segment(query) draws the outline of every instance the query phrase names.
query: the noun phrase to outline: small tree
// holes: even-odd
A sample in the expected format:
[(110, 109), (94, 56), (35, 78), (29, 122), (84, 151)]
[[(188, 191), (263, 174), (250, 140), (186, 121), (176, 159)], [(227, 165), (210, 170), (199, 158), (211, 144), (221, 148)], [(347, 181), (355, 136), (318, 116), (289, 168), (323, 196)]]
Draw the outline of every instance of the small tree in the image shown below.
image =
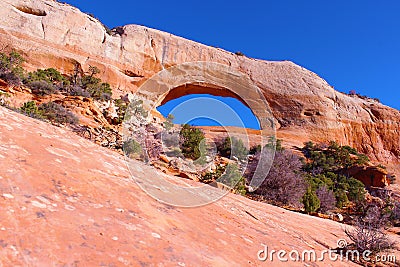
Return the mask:
[(129, 119), (133, 115), (137, 117), (140, 117), (140, 119), (143, 119), (147, 117), (148, 115), (148, 111), (146, 111), (143, 107), (143, 100), (139, 99), (134, 99), (136, 100), (132, 100), (128, 108), (129, 113), (126, 119)]
[(67, 82), (66, 78), (57, 70), (53, 68), (49, 68), (47, 69), (39, 69), (33, 72), (28, 73), (28, 74), (25, 80), (24, 78), (24, 83), (28, 84), (35, 81), (44, 81), (51, 84), (54, 84), (62, 82)]
[(308, 213), (314, 212), (320, 208), (320, 201), (317, 196), (315, 192), (315, 191), (312, 190), (309, 186), (306, 192), (303, 197), (303, 203), (305, 211)]
[(201, 130), (191, 126), (187, 124), (184, 124), (180, 132), (180, 136), (181, 150), (183, 154), (186, 158), (197, 159), (201, 157), (200, 143), (205, 137), (202, 131)]
[(235, 156), (240, 159), (245, 159), (249, 152), (248, 150), (243, 143), (244, 142), (240, 139), (235, 137), (228, 137), (224, 139), (223, 143), (218, 146), (218, 150), (221, 155), (225, 157), (230, 157)]
[(98, 67), (90, 65), (89, 66), (89, 70), (88, 68), (89, 76), (92, 77), (100, 73), (100, 69), (99, 71)]
[(42, 118), (42, 116), (35, 102), (33, 101), (27, 101), (29, 102), (25, 102), (21, 108), (20, 106), (20, 111), (24, 114), (31, 117), (36, 118)]
[(107, 83), (99, 83), (101, 84), (91, 85), (87, 88), (87, 89), (93, 98), (99, 100), (106, 101), (111, 99), (112, 91), (112, 90), (109, 84)]
[(245, 180), (236, 164), (228, 164), (226, 168), (225, 172), (218, 180), (222, 183), (232, 188), (238, 193), (242, 195), (246, 195)]
[(283, 151), (284, 149), (282, 145), (282, 140), (280, 139), (276, 139), (276, 137), (274, 136), (270, 136), (268, 142), (265, 146), (265, 148), (270, 149), (274, 149), (276, 151)]
[(349, 185), (348, 190), (348, 199), (357, 203), (364, 202), (365, 200), (365, 196), (366, 192), (364, 184), (360, 181), (354, 178), (350, 177), (347, 181), (348, 185)]
[(124, 100), (120, 98), (121, 99), (117, 99), (113, 100), (115, 107), (116, 105), (117, 110), (116, 110), (118, 117), (113, 119), (112, 123), (115, 124), (120, 124), (123, 122), (127, 108), (128, 108), (128, 104)]
[(168, 115), (165, 122), (164, 121), (163, 125), (165, 129), (166, 130), (168, 131), (172, 129), (174, 125), (173, 121), (174, 119), (174, 115), (172, 114), (168, 114)]
[(334, 193), (336, 200), (336, 207), (341, 208), (351, 201), (359, 204), (364, 201), (365, 195), (365, 189), (363, 184), (356, 179), (343, 175), (346, 174), (348, 169), (354, 166), (365, 165), (369, 160), (367, 156), (357, 152), (357, 150), (349, 146), (341, 146), (336, 142), (332, 141), (327, 145), (322, 144), (316, 145), (311, 142), (306, 142), (302, 150), (302, 151), (306, 158), (305, 162), (303, 166), (303, 170), (308, 173), (308, 180), (314, 191), (321, 186), (325, 186)]
[(22, 63), (24, 62), (24, 58), (17, 51), (13, 50), (8, 54), (4, 53), (0, 53), (0, 78), (5, 80), (9, 83), (15, 85), (20, 85), (24, 75), (24, 71), (22, 67)]
[(123, 143), (123, 150), (126, 156), (127, 155), (129, 157), (140, 158), (142, 154), (142, 148), (140, 144), (136, 141), (133, 139), (129, 139)]
[(87, 93), (92, 97), (97, 100), (104, 101), (111, 100), (112, 90), (109, 84), (102, 82), (100, 78), (94, 77), (100, 72), (98, 68), (94, 66), (89, 66), (89, 70), (88, 70), (87, 74), (83, 73), (79, 64), (77, 62), (75, 65), (74, 71), (71, 77), (72, 88), (74, 92), (74, 95), (86, 95)]
[(222, 166), (218, 165), (215, 170), (216, 171), (210, 172), (208, 172), (203, 175), (200, 179), (201, 182), (208, 183), (214, 181), (223, 175), (226, 169), (226, 166), (224, 165)]

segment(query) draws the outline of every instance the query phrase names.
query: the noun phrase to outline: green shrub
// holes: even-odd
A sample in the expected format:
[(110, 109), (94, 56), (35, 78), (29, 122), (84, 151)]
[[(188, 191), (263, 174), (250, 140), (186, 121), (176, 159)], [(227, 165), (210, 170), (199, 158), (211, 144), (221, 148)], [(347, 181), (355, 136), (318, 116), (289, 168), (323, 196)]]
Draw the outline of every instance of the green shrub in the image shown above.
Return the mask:
[(173, 114), (168, 114), (168, 115), (165, 122), (163, 124), (164, 129), (168, 131), (173, 128), (174, 124), (173, 122), (174, 118)]
[(349, 201), (346, 193), (344, 190), (337, 190), (333, 193), (335, 194), (336, 202), (336, 207), (341, 208), (343, 208), (348, 202)]
[(268, 142), (264, 147), (265, 148), (269, 149), (273, 149), (278, 152), (281, 151), (285, 150), (284, 149), (282, 145), (282, 140), (280, 139), (276, 139), (276, 137), (274, 136), (270, 136)]
[(336, 199), (336, 207), (341, 208), (344, 206), (350, 201), (358, 203), (363, 202), (365, 198), (365, 188), (363, 184), (356, 179), (342, 175), (350, 168), (355, 166), (364, 165), (369, 162), (368, 156), (358, 153), (356, 149), (348, 146), (341, 146), (334, 142), (330, 142), (328, 146), (316, 145), (311, 142), (307, 142), (302, 150), (306, 158), (306, 161), (302, 169), (308, 173), (307, 180), (314, 191), (321, 186), (326, 186), (328, 189), (333, 191)]
[(27, 101), (29, 102), (25, 102), (23, 105), (19, 110), (24, 114), (31, 117), (39, 119), (42, 119), (43, 117), (36, 104), (34, 101)]
[(57, 92), (58, 92), (57, 88), (52, 84), (48, 82), (44, 81), (32, 81), (34, 82), (30, 82), (27, 86), (31, 89), (34, 94), (42, 96), (47, 95), (53, 94)]
[(219, 166), (219, 165), (215, 168), (217, 169), (213, 172), (208, 172), (203, 175), (200, 179), (200, 181), (206, 183), (214, 181), (223, 175), (226, 169), (226, 166)]
[(24, 62), (24, 58), (16, 51), (14, 50), (7, 54), (5, 53), (0, 53), (0, 78), (6, 81), (11, 84), (16, 85), (20, 85), (24, 76), (24, 70), (22, 67), (22, 63)]
[(320, 201), (314, 190), (313, 191), (311, 187), (309, 187), (303, 197), (303, 202), (304, 208), (307, 213), (315, 212), (316, 211), (320, 208)]
[(255, 145), (257, 146), (252, 146), (249, 151), (250, 156), (251, 155), (254, 155), (259, 152), (261, 152), (261, 145)]
[(46, 69), (39, 69), (33, 72), (28, 73), (27, 77), (24, 81), (24, 83), (30, 83), (36, 81), (44, 81), (51, 84), (55, 84), (58, 83), (63, 82), (67, 83), (67, 79), (57, 70), (53, 68), (50, 68)]
[(117, 113), (118, 117), (115, 119), (114, 123), (119, 124), (121, 124), (123, 122), (128, 105), (126, 102), (121, 99), (117, 99), (115, 100), (114, 101), (114, 105), (115, 105), (117, 109)]
[(95, 99), (104, 101), (112, 99), (111, 98), (112, 90), (109, 84), (107, 83), (99, 83), (95, 84), (92, 84), (86, 85), (86, 90), (89, 92), (90, 96), (94, 98)]
[(140, 144), (135, 140), (133, 139), (129, 139), (123, 143), (123, 150), (126, 156), (127, 155), (129, 157), (133, 157), (137, 158), (141, 157), (142, 152), (142, 148)]
[(236, 164), (228, 164), (226, 168), (225, 173), (217, 180), (222, 183), (232, 188), (238, 193), (242, 195), (246, 195), (245, 180)]
[(81, 79), (81, 84), (82, 88), (89, 92), (91, 96), (95, 99), (104, 101), (105, 100), (111, 100), (112, 90), (109, 84), (103, 82), (98, 78), (94, 76), (100, 73), (100, 71), (97, 67), (93, 66), (89, 66), (89, 75), (83, 75)]
[(223, 143), (218, 146), (218, 150), (221, 155), (221, 156), (228, 157), (228, 158), (234, 156), (240, 159), (245, 159), (249, 152), (248, 150), (243, 143), (244, 142), (240, 139), (235, 137), (228, 137), (224, 139)]
[(80, 68), (79, 64), (76, 64), (74, 72), (70, 78), (70, 82), (73, 86), (68, 90), (71, 95), (89, 96), (97, 100), (104, 101), (110, 100), (112, 95), (112, 90), (109, 84), (102, 82), (101, 78), (94, 77), (101, 72), (97, 67), (93, 66), (89, 66), (89, 70), (88, 70), (87, 74), (83, 74)]
[(186, 158), (194, 159), (195, 160), (201, 157), (200, 143), (205, 137), (202, 131), (201, 130), (191, 126), (187, 124), (184, 124), (180, 132), (181, 144), (181, 150), (183, 154)]
[(49, 102), (47, 103), (41, 104), (38, 108), (40, 113), (41, 113), (44, 118), (54, 123), (67, 124), (77, 124), (78, 122), (78, 118), (71, 112), (66, 109), (62, 106), (54, 102)]
[(354, 178), (350, 177), (347, 181), (348, 185), (348, 199), (357, 203), (363, 202), (365, 199), (365, 195), (366, 193), (364, 184), (360, 181)]
[[(143, 107), (143, 100), (137, 99), (134, 100), (133, 99), (129, 105), (129, 109), (128, 109), (131, 114), (137, 116), (142, 118), (146, 118), (148, 115), (148, 111), (146, 111)], [(130, 114), (128, 114), (128, 119), (130, 115)]]
[(336, 142), (332, 141), (326, 149), (321, 145), (316, 145), (311, 142), (307, 142), (302, 149), (303, 153), (308, 160), (304, 167), (305, 171), (312, 172), (319, 168), (323, 172), (329, 171), (336, 172), (340, 170), (349, 168), (353, 166), (366, 164), (369, 160), (367, 156), (363, 154), (357, 152), (355, 149), (348, 146), (339, 146)]
[(197, 165), (204, 165), (207, 163), (206, 156), (207, 158), (207, 153), (209, 149), (208, 145), (207, 147), (206, 139), (202, 139), (199, 144), (200, 157), (196, 159), (193, 163)]

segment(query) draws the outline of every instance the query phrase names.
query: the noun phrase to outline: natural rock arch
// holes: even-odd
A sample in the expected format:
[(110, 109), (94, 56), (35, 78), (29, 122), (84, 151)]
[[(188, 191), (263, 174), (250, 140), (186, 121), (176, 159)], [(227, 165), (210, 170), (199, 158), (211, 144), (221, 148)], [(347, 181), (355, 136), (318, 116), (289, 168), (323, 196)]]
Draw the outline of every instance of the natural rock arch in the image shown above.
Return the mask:
[(275, 125), (272, 113), (268, 103), (259, 89), (245, 74), (236, 71), (226, 65), (216, 63), (204, 62), (191, 62), (170, 67), (161, 71), (145, 82), (137, 91), (137, 96), (144, 101), (144, 105), (145, 109), (150, 110), (171, 100), (190, 93), (205, 93), (217, 96), (229, 96), (237, 99), (250, 108), (259, 121), (262, 135), (267, 136), (275, 135)]
[[(136, 93), (136, 98), (143, 100), (143, 108), (151, 113), (156, 111), (156, 107), (163, 103), (186, 93), (185, 88), (194, 89), (190, 92), (205, 92), (221, 96), (231, 96), (236, 98), (249, 107), (258, 119), (260, 126), (260, 144), (263, 148), (271, 136), (275, 137), (275, 122), (270, 108), (262, 93), (256, 85), (251, 81), (247, 75), (236, 71), (226, 65), (210, 62), (192, 62), (173, 66), (157, 73), (143, 84)], [(263, 149), (259, 159), (259, 163), (249, 185), (252, 191), (259, 187), (263, 181), (271, 166), (275, 150)], [(154, 184), (161, 184), (177, 192), (188, 193), (178, 186), (168, 184), (156, 175), (153, 175), (152, 180), (142, 181), (138, 184), (146, 191)], [(206, 189), (197, 189), (193, 192), (197, 196), (203, 196)], [(159, 192), (147, 192), (151, 195), (156, 195), (160, 199)], [(209, 202), (211, 199), (207, 197), (200, 202), (202, 203)], [(246, 129), (240, 128), (246, 136)], [(215, 201), (220, 195), (217, 197), (211, 197)], [(244, 140), (245, 146), (249, 141)], [(151, 119), (152, 115), (146, 119)], [(127, 129), (131, 129), (128, 125)], [(174, 90), (171, 95), (171, 90)]]

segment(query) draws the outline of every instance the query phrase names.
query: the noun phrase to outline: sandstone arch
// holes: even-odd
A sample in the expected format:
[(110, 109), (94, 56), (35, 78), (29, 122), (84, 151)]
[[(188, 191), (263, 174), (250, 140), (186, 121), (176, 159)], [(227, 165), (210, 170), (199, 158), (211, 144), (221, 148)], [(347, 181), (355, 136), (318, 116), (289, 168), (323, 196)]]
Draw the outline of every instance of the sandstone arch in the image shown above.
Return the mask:
[[(175, 95), (168, 96), (173, 89), (181, 88), (181, 91), (177, 91), (176, 96), (185, 93), (184, 88), (189, 88), (199, 90), (196, 92), (207, 92), (215, 95), (232, 96), (238, 99), (250, 108), (259, 121), (260, 127), (260, 140), (259, 144), (263, 147), (271, 136), (275, 137), (275, 122), (270, 107), (259, 88), (255, 85), (247, 75), (234, 70), (230, 66), (212, 62), (190, 62), (177, 65), (164, 69), (145, 82), (138, 90), (136, 94), (139, 99), (143, 100), (143, 106), (145, 110), (150, 111), (149, 114), (158, 106)], [(259, 161), (257, 168), (249, 184), (251, 192), (259, 187), (262, 183), (271, 166), (275, 152), (268, 149), (263, 149)], [(152, 183), (156, 184), (163, 182), (156, 177)], [(245, 129), (241, 129), (246, 136), (248, 137)], [(249, 144), (248, 139), (244, 141), (245, 145)], [(173, 186), (177, 191), (177, 188)]]
[(137, 90), (137, 95), (144, 100), (144, 107), (148, 110), (153, 110), (158, 106), (163, 104), (171, 100), (189, 93), (205, 93), (218, 96), (229, 96), (237, 99), (250, 108), (259, 121), (262, 135), (267, 136), (275, 135), (275, 125), (272, 113), (268, 103), (259, 89), (245, 74), (236, 71), (226, 65), (208, 62), (191, 62), (178, 65), (162, 70), (147, 81)]

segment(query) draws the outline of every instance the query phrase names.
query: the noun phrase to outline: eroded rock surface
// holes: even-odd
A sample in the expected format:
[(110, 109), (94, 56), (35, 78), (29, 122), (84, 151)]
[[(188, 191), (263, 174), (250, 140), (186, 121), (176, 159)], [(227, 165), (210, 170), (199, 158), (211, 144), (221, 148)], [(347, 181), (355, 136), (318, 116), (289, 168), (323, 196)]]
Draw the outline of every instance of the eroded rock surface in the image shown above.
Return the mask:
[[(336, 247), (337, 239), (345, 237), (342, 224), (289, 211), (231, 194), (214, 203), (198, 208), (181, 208), (169, 206), (158, 202), (141, 190), (130, 176), (123, 157), (116, 153), (100, 147), (66, 130), (29, 118), (0, 107), (0, 246), (0, 262), (6, 266), (155, 266), (160, 263), (167, 266), (288, 266), (276, 261), (263, 263), (257, 260), (257, 252), (262, 248), (261, 244), (267, 244), (269, 248), (293, 250), (315, 249), (318, 253), (327, 247)], [(145, 177), (147, 168), (152, 168), (139, 162), (134, 163), (133, 175)], [(161, 176), (192, 187), (197, 183), (184, 179), (165, 175), (159, 172)], [(325, 261), (317, 266), (352, 266), (348, 263)]]

